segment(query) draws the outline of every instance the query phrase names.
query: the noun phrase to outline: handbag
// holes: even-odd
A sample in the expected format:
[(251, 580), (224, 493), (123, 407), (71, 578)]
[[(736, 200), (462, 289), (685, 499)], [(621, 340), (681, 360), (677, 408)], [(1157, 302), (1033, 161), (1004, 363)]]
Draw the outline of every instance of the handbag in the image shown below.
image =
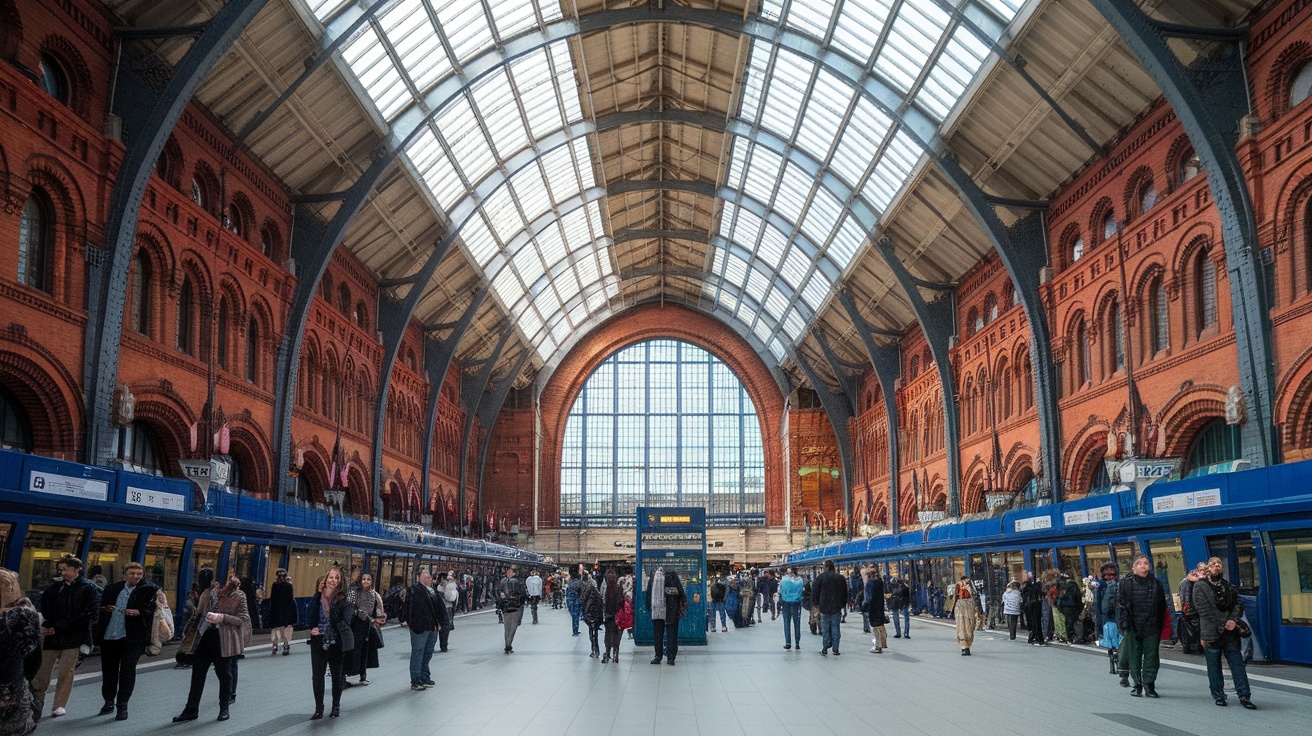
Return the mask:
[(385, 646), (380, 627), (375, 623), (371, 622), (370, 625), (368, 635), (370, 643), (375, 649), (381, 649)]

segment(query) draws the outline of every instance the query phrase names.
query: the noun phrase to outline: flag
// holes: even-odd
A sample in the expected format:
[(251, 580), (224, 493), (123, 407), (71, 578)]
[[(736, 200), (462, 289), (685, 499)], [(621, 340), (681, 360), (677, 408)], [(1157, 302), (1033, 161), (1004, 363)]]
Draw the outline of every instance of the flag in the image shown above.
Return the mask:
[(338, 465), (340, 450), (340, 432), (336, 438), (331, 454), (330, 459), (329, 486), (333, 486), (336, 482)]
[(349, 484), (348, 480), (350, 467), (350, 461), (348, 460), (343, 465), (341, 470), (340, 481), (341, 481), (340, 485), (342, 489), (348, 488)]

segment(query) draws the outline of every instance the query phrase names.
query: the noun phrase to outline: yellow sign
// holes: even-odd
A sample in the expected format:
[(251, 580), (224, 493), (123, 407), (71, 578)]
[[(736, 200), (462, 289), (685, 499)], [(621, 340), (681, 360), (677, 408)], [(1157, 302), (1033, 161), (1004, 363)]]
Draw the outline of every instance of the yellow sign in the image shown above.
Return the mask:
[(659, 522), (663, 524), (672, 523), (691, 523), (691, 519), (690, 516), (659, 516)]

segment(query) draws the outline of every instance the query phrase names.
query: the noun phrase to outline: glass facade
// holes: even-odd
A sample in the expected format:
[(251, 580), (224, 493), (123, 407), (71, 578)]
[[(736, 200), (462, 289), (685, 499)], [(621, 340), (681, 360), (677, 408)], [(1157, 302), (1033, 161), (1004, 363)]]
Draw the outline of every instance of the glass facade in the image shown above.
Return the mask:
[(700, 347), (672, 340), (651, 340), (624, 348), (603, 361), (589, 377), (572, 408), (566, 422), (561, 475), (561, 526), (634, 526), (637, 507), (647, 505), (706, 507), (708, 524), (722, 526), (765, 524), (764, 457), (760, 423), (753, 403), (739, 379), (727, 365)]

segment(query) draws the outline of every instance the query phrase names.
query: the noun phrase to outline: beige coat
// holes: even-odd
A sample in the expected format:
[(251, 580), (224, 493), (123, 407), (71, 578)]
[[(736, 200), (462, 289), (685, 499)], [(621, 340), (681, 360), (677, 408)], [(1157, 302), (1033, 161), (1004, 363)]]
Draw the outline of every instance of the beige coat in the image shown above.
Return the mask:
[(195, 612), (186, 624), (180, 650), (189, 653), (194, 653), (199, 641), (197, 634), (201, 623), (210, 610), (224, 614), (224, 620), (218, 624), (221, 647), (221, 657), (232, 657), (242, 653), (251, 636), (251, 625), (245, 595), (239, 589), (225, 596), (221, 595), (216, 603), (211, 604), (212, 598), (208, 591), (201, 595)]

